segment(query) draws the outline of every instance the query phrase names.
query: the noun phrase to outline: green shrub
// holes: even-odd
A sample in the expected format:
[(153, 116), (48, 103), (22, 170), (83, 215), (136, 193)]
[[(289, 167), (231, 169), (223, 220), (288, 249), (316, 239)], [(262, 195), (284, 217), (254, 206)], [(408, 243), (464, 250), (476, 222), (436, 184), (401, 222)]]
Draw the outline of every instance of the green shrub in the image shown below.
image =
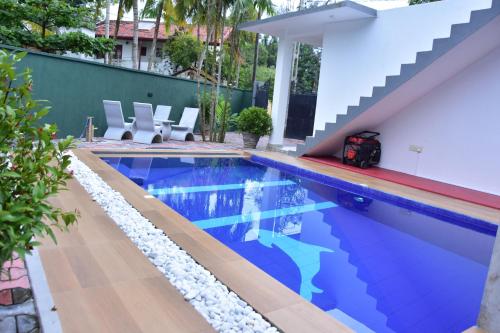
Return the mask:
[(254, 134), (260, 136), (262, 136), (270, 134), (272, 129), (272, 120), (266, 109), (258, 107), (250, 107), (241, 111), (238, 117), (237, 124), (239, 131)]
[(50, 205), (47, 200), (65, 187), (66, 181), (72, 177), (67, 171), (71, 157), (64, 153), (72, 144), (72, 137), (60, 140), (56, 144), (52, 141), (57, 130), (55, 125), (40, 125), (43, 117), (48, 113), (49, 108), (41, 106), (39, 101), (32, 100), (31, 95), (32, 82), (29, 70), (17, 75), (15, 66), (25, 55), (24, 53), (10, 54), (0, 49), (0, 263), (7, 261), (15, 251), (22, 257), (35, 246), (39, 245), (36, 239), (48, 234), (55, 242), (53, 227), (62, 229), (75, 222), (77, 216), (76, 212), (65, 212)]

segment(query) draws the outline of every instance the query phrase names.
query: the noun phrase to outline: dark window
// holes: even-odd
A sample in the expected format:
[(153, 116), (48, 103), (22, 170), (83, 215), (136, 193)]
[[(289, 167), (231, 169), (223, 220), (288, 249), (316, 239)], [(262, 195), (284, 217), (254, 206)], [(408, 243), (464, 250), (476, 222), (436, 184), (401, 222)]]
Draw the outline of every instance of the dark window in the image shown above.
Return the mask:
[(147, 54), (147, 47), (141, 47), (140, 55), (142, 56), (146, 56)]
[(114, 51), (113, 54), (113, 59), (116, 59), (120, 60), (122, 59), (122, 55), (123, 47), (122, 45), (115, 45)]
[(156, 57), (161, 58), (163, 56), (163, 52), (161, 47), (157, 47), (156, 50)]

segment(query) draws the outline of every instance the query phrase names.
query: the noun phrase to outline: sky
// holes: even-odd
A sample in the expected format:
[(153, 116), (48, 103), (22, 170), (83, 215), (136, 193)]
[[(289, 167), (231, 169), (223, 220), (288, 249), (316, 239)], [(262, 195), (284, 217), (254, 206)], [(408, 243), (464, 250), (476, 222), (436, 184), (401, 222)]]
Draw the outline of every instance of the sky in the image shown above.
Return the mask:
[[(367, 5), (379, 10), (387, 9), (404, 6), (408, 6), (408, 0), (353, 0), (365, 5)], [(295, 11), (298, 6), (300, 0), (273, 0), (274, 5), (278, 8), (293, 8)], [(118, 9), (118, 5), (111, 5), (111, 14), (110, 19), (115, 21)], [(124, 20), (132, 20), (133, 16), (132, 12), (124, 14)], [(144, 1), (139, 0), (140, 11), (144, 5)], [(329, 3), (330, 4), (334, 3), (340, 0), (330, 0)], [(318, 3), (323, 4), (327, 1), (324, 0), (319, 0)]]

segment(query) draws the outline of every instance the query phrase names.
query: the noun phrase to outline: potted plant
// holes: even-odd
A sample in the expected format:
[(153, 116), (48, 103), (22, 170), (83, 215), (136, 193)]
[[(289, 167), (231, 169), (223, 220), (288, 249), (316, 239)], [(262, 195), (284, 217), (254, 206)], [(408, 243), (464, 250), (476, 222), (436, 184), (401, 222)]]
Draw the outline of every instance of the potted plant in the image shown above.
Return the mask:
[(272, 127), (272, 120), (270, 116), (264, 108), (256, 107), (250, 107), (241, 111), (237, 119), (237, 124), (238, 130), (243, 134), (244, 148), (255, 149), (259, 140), (261, 136), (268, 135), (271, 133)]

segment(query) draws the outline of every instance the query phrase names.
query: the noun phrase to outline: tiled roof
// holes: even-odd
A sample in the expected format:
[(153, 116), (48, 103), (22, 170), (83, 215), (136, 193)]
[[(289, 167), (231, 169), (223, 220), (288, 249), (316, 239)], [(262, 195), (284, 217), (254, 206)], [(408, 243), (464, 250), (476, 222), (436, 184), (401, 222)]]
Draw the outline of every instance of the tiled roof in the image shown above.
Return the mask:
[[(133, 39), (133, 21), (121, 21), (120, 24), (117, 39)], [(147, 21), (151, 27), (147, 29), (139, 29), (139, 40), (152, 40), (154, 35), (154, 22)], [(175, 25), (171, 25), (168, 33), (166, 32), (165, 25), (162, 23), (159, 30), (158, 37), (158, 41), (165, 41), (169, 36), (173, 35), (177, 28)], [(105, 34), (105, 25), (103, 21), (97, 24), (95, 33), (96, 37), (103, 37)], [(200, 40), (205, 41), (206, 39), (206, 27), (200, 27)], [(115, 28), (116, 21), (112, 20), (110, 23), (110, 35), (113, 36)], [(230, 37), (231, 28), (227, 27), (224, 30), (224, 40)], [(197, 37), (197, 28), (192, 26), (189, 30), (194, 37)]]

